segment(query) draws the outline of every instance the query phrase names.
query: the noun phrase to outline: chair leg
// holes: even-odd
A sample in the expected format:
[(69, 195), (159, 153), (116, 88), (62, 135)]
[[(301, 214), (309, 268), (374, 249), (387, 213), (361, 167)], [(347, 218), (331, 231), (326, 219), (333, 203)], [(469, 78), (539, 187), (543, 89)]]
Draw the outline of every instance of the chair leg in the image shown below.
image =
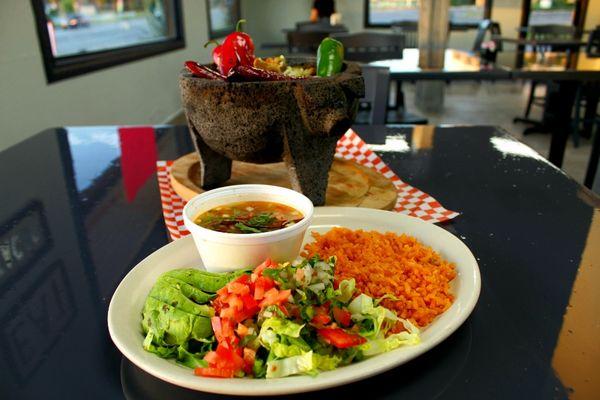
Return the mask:
[(592, 133), (593, 137), (592, 145), (592, 149), (584, 181), (585, 186), (591, 189), (593, 185), (595, 178), (596, 174), (598, 173), (600, 157), (600, 119), (596, 119), (595, 128), (595, 132)]
[(581, 87), (578, 87), (576, 95), (574, 109), (574, 114), (572, 122), (572, 129), (571, 133), (574, 147), (578, 148), (579, 144), (580, 134), (579, 136), (580, 122), (581, 103), (582, 99), (582, 91)]
[(530, 114), (531, 109), (535, 96), (535, 90), (537, 86), (537, 82), (533, 81), (532, 81), (528, 100), (525, 113), (525, 119), (528, 119)]

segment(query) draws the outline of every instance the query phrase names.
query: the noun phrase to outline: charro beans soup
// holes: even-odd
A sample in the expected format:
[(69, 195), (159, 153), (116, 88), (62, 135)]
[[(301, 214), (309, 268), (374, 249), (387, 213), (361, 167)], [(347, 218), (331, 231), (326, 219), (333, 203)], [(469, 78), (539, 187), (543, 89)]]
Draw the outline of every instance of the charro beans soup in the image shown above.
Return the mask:
[(248, 201), (228, 204), (219, 206), (199, 214), (193, 221), (200, 226), (211, 230), (228, 233), (247, 234), (268, 232), (286, 228), (300, 221), (304, 218), (303, 214), (299, 211), (289, 206), (275, 202), (259, 201)]

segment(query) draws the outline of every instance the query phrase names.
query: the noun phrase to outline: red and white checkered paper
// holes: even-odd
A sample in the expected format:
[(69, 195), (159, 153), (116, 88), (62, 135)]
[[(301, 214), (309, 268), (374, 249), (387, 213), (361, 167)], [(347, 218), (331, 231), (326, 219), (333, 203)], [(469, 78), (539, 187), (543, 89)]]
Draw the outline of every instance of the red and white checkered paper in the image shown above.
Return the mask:
[[(336, 157), (352, 160), (367, 167), (375, 169), (384, 176), (392, 181), (398, 192), (398, 197), (394, 211), (416, 217), (432, 223), (442, 222), (453, 218), (459, 215), (457, 212), (445, 209), (438, 201), (428, 194), (402, 181), (368, 146), (354, 131), (350, 130), (337, 142)], [(173, 161), (157, 161), (157, 173), (165, 222), (173, 240), (180, 238), (189, 234), (184, 225), (182, 214), (185, 201), (175, 193), (170, 183), (170, 169)]]

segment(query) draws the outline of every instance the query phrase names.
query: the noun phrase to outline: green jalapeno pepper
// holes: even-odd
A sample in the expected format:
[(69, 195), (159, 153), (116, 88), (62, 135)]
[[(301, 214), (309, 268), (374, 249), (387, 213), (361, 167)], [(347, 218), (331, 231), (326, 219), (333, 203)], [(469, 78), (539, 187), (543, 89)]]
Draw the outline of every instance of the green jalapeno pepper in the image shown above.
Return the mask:
[(324, 77), (331, 76), (341, 71), (343, 63), (344, 48), (342, 43), (332, 38), (325, 38), (320, 44), (317, 53), (317, 76)]

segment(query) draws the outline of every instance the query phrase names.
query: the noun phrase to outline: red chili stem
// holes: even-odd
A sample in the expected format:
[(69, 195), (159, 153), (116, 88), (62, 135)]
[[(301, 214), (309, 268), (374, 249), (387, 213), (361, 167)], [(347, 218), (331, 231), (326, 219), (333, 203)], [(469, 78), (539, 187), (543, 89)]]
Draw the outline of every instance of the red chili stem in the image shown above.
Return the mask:
[(195, 76), (207, 79), (218, 80), (223, 80), (223, 81), (227, 80), (227, 77), (205, 66), (201, 65), (194, 61), (186, 61), (185, 64), (186, 68)]

